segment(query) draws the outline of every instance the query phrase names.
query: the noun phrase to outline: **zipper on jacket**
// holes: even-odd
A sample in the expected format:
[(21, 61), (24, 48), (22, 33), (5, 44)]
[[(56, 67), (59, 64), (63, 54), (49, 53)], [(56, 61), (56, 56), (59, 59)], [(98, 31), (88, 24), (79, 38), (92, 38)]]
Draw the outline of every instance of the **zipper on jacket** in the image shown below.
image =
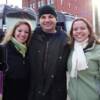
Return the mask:
[(49, 40), (48, 42), (47, 40), (46, 45), (44, 56), (44, 62), (43, 66), (44, 70), (45, 71), (47, 64), (47, 60), (48, 52), (48, 48)]
[(48, 51), (48, 47), (49, 41), (46, 42), (46, 43), (44, 55), (43, 70), (43, 89), (45, 86), (46, 78), (47, 74), (46, 76), (46, 71), (47, 67), (46, 69), (47, 65), (47, 61)]

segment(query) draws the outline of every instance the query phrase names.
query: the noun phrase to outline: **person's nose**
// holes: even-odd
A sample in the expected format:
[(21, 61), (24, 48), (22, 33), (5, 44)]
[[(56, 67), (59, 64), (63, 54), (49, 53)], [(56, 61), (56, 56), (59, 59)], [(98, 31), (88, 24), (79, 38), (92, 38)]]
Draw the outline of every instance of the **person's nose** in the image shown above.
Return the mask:
[(47, 16), (45, 19), (46, 23), (47, 22), (50, 20)]
[(78, 29), (77, 32), (79, 35), (81, 33), (81, 29)]
[(23, 31), (21, 33), (22, 36), (25, 36), (26, 33)]

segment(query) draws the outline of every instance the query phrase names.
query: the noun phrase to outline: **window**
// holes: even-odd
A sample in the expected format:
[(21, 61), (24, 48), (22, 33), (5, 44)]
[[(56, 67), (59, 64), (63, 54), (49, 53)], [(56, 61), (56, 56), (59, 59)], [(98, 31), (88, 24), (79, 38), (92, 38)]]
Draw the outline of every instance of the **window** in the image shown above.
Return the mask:
[(32, 4), (34, 9), (35, 8), (37, 8), (35, 6), (37, 5), (34, 3)]
[(0, 18), (0, 29), (2, 29), (2, 18)]
[(61, 0), (61, 5), (62, 5), (64, 0)]
[(41, 0), (41, 6), (45, 5), (45, 4), (44, 0)]
[(2, 29), (2, 23), (3, 17), (4, 5), (0, 5), (0, 29)]
[(54, 4), (54, 0), (51, 0), (51, 4)]
[(75, 16), (68, 14), (70, 15), (66, 14), (65, 13), (66, 20), (65, 21), (66, 29), (69, 34), (72, 23), (75, 18)]
[(41, 7), (41, 1), (38, 1), (38, 7)]
[(54, 0), (48, 0), (48, 3), (49, 5), (54, 4)]

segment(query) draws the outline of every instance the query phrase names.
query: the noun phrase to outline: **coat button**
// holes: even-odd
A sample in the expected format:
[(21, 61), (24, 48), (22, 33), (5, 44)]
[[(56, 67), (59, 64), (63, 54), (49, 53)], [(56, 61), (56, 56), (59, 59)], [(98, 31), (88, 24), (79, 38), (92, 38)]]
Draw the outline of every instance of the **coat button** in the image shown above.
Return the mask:
[(47, 94), (44, 92), (41, 94), (44, 96)]
[(38, 94), (41, 94), (41, 91), (39, 89)]
[(62, 56), (59, 56), (60, 61), (62, 58)]
[(40, 53), (40, 50), (39, 50), (36, 52)]
[(52, 73), (51, 78), (54, 78), (54, 75)]
[(23, 64), (25, 64), (25, 61), (23, 61)]

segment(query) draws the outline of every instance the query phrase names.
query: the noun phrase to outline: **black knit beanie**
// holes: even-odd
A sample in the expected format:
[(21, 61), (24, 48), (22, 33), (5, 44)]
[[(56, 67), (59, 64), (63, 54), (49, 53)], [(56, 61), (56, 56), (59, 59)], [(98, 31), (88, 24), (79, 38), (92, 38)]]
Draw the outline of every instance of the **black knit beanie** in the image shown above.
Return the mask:
[(39, 9), (39, 18), (44, 14), (51, 14), (55, 16), (56, 18), (57, 16), (57, 15), (54, 8), (48, 5), (46, 5), (40, 8)]

